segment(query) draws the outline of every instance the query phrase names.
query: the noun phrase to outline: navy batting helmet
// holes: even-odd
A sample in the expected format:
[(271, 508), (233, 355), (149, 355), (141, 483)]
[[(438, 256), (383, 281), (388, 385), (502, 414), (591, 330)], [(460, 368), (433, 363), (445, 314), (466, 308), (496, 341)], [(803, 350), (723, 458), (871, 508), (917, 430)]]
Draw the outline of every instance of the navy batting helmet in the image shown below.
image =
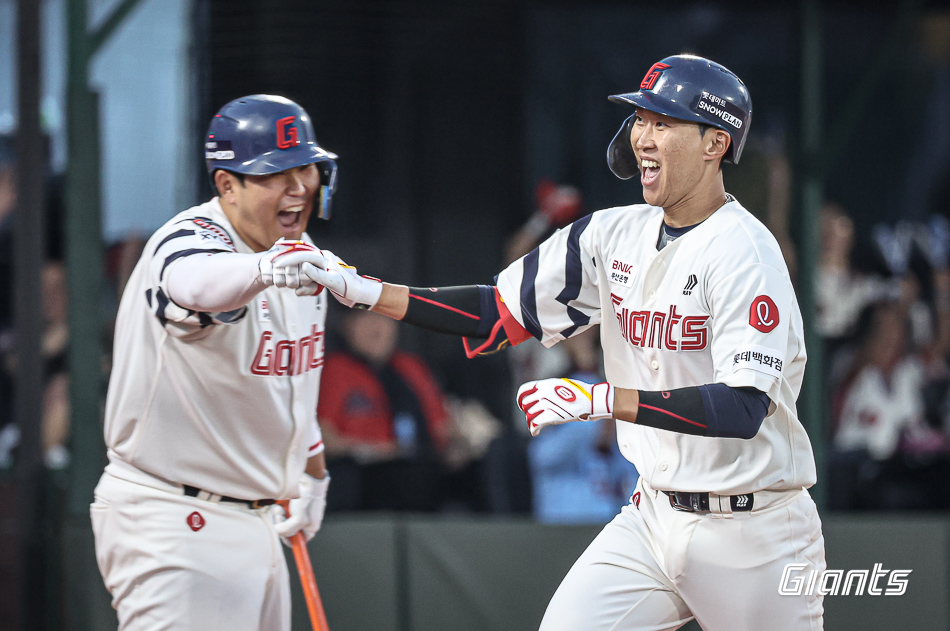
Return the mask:
[(281, 96), (265, 95), (251, 95), (234, 100), (222, 107), (210, 123), (205, 142), (205, 155), (208, 172), (212, 174), (218, 169), (249, 175), (267, 175), (316, 162), (321, 172), (321, 184), (318, 217), (328, 219), (330, 215), (330, 202), (336, 187), (337, 155), (322, 149), (316, 139), (310, 118), (304, 109), (292, 101)]
[[(746, 86), (735, 74), (716, 62), (693, 55), (676, 55), (664, 59), (651, 67), (641, 82), (640, 91), (610, 96), (609, 100), (619, 103), (628, 103), (640, 108), (686, 121), (713, 126), (730, 133), (731, 143), (724, 157), (725, 161), (738, 164), (751, 122), (752, 103)], [(609, 146), (607, 157), (611, 171), (620, 179), (628, 179), (639, 172), (635, 154), (630, 142), (630, 131), (636, 115), (627, 119)]]

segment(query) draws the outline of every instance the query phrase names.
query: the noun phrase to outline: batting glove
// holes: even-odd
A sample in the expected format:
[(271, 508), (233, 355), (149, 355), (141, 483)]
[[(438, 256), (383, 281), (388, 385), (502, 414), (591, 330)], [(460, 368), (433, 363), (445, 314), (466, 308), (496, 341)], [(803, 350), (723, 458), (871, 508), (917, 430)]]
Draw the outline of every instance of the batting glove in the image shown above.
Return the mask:
[(302, 241), (280, 239), (266, 252), (262, 254), (259, 264), (261, 281), (268, 285), (297, 289), (297, 295), (314, 295), (322, 291), (322, 287), (316, 284), (301, 272), (301, 266), (306, 263), (325, 265), (326, 258), (320, 250), (314, 246)]
[(575, 421), (586, 421), (612, 418), (614, 388), (608, 383), (591, 384), (575, 380), (560, 378), (554, 378), (528, 382), (520, 387), (518, 393), (518, 406), (525, 412), (528, 427), (532, 436), (537, 436), (543, 427)]
[(272, 515), (275, 530), (281, 537), (284, 545), (291, 546), (290, 537), (302, 530), (307, 541), (313, 538), (321, 526), (325, 511), (327, 490), (330, 480), (329, 474), (322, 479), (316, 479), (305, 473), (301, 479), (299, 487), (301, 497), (289, 500), (289, 519), (281, 506), (275, 506)]
[(304, 263), (301, 270), (311, 281), (329, 289), (338, 302), (350, 308), (356, 307), (371, 308), (377, 303), (381, 295), (383, 285), (381, 280), (370, 277), (358, 275), (355, 267), (348, 265), (331, 252), (323, 250), (326, 260), (325, 265)]

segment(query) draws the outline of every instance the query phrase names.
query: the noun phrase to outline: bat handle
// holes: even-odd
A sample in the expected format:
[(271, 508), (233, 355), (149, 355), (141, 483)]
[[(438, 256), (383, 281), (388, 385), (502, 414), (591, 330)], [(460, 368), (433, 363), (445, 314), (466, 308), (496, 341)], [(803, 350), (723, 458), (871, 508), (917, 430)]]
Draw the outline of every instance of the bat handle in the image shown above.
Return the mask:
[[(292, 545), (293, 552), (308, 610), (313, 631), (330, 631), (315, 578), (304, 535), (302, 532), (298, 532), (290, 538)], [(284, 509), (288, 518), (290, 517), (289, 500), (282, 500), (278, 502)]]

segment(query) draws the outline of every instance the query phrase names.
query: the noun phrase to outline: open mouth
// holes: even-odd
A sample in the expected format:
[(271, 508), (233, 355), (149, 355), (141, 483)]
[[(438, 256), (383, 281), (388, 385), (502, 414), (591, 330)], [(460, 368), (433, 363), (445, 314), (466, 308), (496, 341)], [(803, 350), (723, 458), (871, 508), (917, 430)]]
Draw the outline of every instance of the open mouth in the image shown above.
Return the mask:
[(648, 186), (654, 183), (658, 178), (660, 167), (659, 163), (655, 161), (647, 159), (642, 159), (640, 164), (641, 168), (641, 182), (643, 186)]
[(277, 213), (278, 221), (283, 228), (294, 229), (299, 226), (303, 206), (301, 205), (282, 210)]

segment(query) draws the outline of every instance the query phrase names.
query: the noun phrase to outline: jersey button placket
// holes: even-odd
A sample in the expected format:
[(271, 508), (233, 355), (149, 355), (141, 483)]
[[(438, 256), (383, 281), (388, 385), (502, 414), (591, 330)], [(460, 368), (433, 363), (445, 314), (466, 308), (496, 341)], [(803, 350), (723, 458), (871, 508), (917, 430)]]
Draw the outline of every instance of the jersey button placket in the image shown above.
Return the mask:
[(659, 364), (657, 360), (652, 360), (650, 366), (651, 364), (652, 369), (656, 371), (659, 367)]

